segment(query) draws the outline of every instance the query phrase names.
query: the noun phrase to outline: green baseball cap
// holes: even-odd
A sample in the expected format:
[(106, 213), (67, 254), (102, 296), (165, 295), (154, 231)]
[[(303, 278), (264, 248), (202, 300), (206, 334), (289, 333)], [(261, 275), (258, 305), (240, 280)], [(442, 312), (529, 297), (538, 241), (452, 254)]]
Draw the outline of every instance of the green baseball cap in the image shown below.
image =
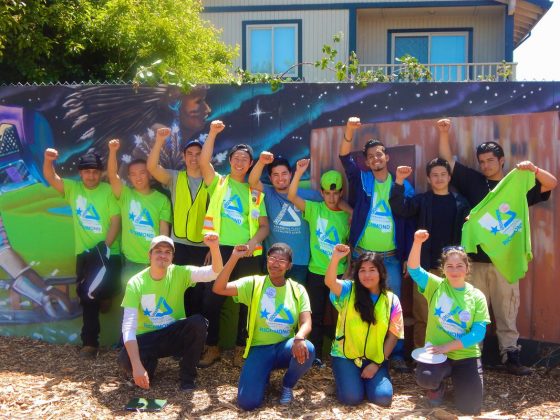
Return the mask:
[(330, 170), (326, 172), (321, 176), (320, 186), (324, 190), (338, 190), (342, 189), (342, 177), (341, 173), (335, 170)]

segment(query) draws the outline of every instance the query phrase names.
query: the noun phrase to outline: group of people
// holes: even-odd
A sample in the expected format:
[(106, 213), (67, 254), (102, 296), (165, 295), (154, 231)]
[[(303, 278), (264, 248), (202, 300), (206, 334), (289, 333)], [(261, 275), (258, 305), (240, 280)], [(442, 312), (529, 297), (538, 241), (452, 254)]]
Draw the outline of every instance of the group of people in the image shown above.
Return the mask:
[[(227, 295), (240, 304), (233, 365), (241, 367), (237, 404), (247, 411), (261, 406), (272, 369), (285, 368), (280, 404), (290, 403), (296, 383), (313, 365), (323, 367), (323, 337), (332, 334), (331, 358), (337, 397), (343, 404), (357, 404), (365, 399), (385, 407), (391, 404), (393, 390), (389, 369), (399, 372), (408, 371), (404, 351), (404, 324), (400, 300), (403, 269), (407, 269), (416, 284), (413, 302), (415, 347), (425, 347), (428, 353), (448, 356), (442, 364), (416, 363), (416, 379), (433, 406), (442, 402), (447, 376), (452, 378), (456, 407), (467, 415), (480, 412), (482, 401), (481, 346), (490, 320), (488, 303), (493, 309), (501, 355), (509, 372), (522, 376), (531, 370), (520, 363), (516, 318), (519, 305), (519, 284), (509, 284), (481, 250), (470, 261), (461, 244), (461, 228), (471, 208), (476, 206), (504, 177), (504, 151), (496, 142), (485, 142), (476, 149), (480, 172), (455, 161), (449, 143), (450, 119), (438, 120), (440, 155), (425, 166), (430, 191), (416, 195), (408, 179), (414, 168), (399, 166), (393, 175), (387, 167), (390, 156), (381, 140), (369, 140), (362, 149), (367, 170), (362, 170), (351, 153), (360, 118), (350, 117), (338, 152), (353, 201), (343, 201), (343, 174), (334, 170), (325, 171), (320, 178), (320, 191), (299, 188), (300, 180), (309, 166), (309, 159), (298, 160), (293, 171), (289, 161), (264, 150), (256, 161), (251, 146), (238, 143), (229, 152), (230, 174), (217, 174), (211, 162), (216, 139), (226, 126), (220, 121), (212, 121), (206, 142), (188, 141), (183, 148), (185, 171), (165, 169), (158, 162), (171, 130), (160, 126), (148, 159), (128, 162), (129, 187), (120, 179), (117, 161), (119, 140), (110, 140), (107, 167), (109, 184), (101, 182), (103, 166), (100, 156), (89, 152), (77, 161), (81, 182), (59, 178), (53, 164), (59, 154), (53, 149), (45, 150), (44, 177), (71, 204), (74, 223), (78, 293), (83, 310), (81, 357), (95, 357), (98, 348), (99, 314), (124, 287), (122, 331), (123, 348), (118, 357), (119, 366), (143, 389), (151, 386), (159, 357), (180, 356), (180, 388), (194, 390), (197, 369), (210, 366), (222, 357), (218, 344), (221, 308)], [(516, 168), (535, 173), (535, 186), (526, 194), (529, 206), (548, 199), (557, 182), (555, 176), (527, 161), (519, 163)], [(324, 321), (329, 300), (338, 315), (334, 331), (327, 331)], [(150, 186), (150, 175), (170, 191), (171, 201)], [(260, 182), (266, 167), (271, 186)], [(449, 191), (452, 184), (459, 193)]]

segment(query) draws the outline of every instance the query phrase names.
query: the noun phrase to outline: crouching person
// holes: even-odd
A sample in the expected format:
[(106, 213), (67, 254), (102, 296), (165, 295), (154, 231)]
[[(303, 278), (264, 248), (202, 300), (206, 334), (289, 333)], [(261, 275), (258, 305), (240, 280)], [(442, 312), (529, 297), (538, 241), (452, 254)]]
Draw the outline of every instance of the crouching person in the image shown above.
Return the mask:
[(151, 242), (149, 253), (150, 266), (134, 276), (128, 282), (122, 304), (124, 311), (122, 328), (124, 347), (118, 357), (119, 367), (133, 377), (135, 385), (148, 390), (153, 379), (159, 358), (171, 356), (182, 357), (180, 364), (180, 389), (186, 391), (195, 389), (196, 368), (206, 341), (208, 321), (199, 314), (186, 318), (183, 299), (185, 290), (200, 282), (211, 282), (223, 268), (219, 247), (218, 234), (207, 234), (203, 242), (209, 247), (213, 265), (200, 267), (173, 265), (172, 261), (174, 256), (174, 243), (168, 236), (156, 236)]
[(338, 311), (338, 316), (335, 339), (333, 340), (331, 352), (333, 373), (335, 378), (337, 399), (343, 404), (352, 405), (360, 404), (366, 397), (369, 402), (382, 406), (390, 406), (392, 401), (393, 387), (388, 368), (388, 361), (399, 339), (404, 337), (402, 309), (397, 295), (388, 290), (387, 281), (388, 277), (382, 254), (367, 252), (362, 253), (354, 264), (352, 279), (344, 280), (337, 279), (337, 264), (351, 252), (347, 245), (337, 244), (334, 249), (325, 277), (325, 284), (330, 290), (330, 300)]
[(292, 390), (296, 383), (310, 368), (315, 357), (315, 350), (313, 344), (305, 339), (311, 330), (311, 316), (309, 298), (304, 287), (286, 276), (292, 265), (292, 250), (287, 244), (275, 243), (269, 249), (267, 255), (267, 276), (254, 275), (228, 283), (231, 274), (240, 258), (252, 256), (247, 245), (237, 245), (215, 282), (213, 288), (214, 293), (227, 296), (233, 296), (236, 301), (248, 306), (248, 337), (244, 355), (246, 359), (241, 371), (238, 389), (238, 405), (244, 410), (253, 410), (262, 404), (271, 372), (275, 369), (287, 369), (284, 376), (280, 404), (289, 404), (293, 398)]

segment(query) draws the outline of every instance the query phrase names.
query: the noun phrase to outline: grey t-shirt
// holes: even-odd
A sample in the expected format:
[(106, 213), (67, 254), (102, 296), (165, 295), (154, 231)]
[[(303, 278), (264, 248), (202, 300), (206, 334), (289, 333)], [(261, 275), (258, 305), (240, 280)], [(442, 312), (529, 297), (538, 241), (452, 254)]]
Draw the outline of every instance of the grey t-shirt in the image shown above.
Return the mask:
[[(191, 197), (193, 201), (200, 186), (203, 181), (203, 177), (192, 177), (187, 175), (188, 179), (188, 184)], [(171, 197), (173, 208), (174, 208), (176, 196), (176, 187), (178, 174), (182, 171), (172, 170), (168, 170), (172, 177), (170, 185), (168, 187), (171, 193)], [(202, 242), (200, 243), (194, 243), (185, 238), (178, 238), (175, 236), (173, 226), (171, 232), (171, 237), (173, 241), (177, 243), (181, 243), (187, 245), (204, 247), (205, 246)]]

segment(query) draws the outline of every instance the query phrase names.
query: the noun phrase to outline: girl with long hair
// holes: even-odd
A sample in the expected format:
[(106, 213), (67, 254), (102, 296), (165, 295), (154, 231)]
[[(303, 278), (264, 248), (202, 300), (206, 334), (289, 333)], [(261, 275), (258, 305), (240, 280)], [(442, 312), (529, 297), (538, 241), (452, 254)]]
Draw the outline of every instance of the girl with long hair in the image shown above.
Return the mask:
[(403, 322), (401, 305), (397, 296), (387, 288), (387, 272), (381, 255), (370, 252), (363, 253), (354, 264), (353, 280), (337, 280), (337, 263), (349, 254), (350, 248), (346, 245), (338, 244), (334, 248), (332, 257), (325, 276), (325, 284), (330, 290), (330, 300), (339, 313), (336, 328), (336, 333), (331, 350), (333, 374), (335, 378), (337, 399), (344, 404), (356, 406), (365, 399), (380, 406), (390, 406), (392, 400), (393, 388), (388, 369), (387, 362), (398, 340), (403, 337)]

